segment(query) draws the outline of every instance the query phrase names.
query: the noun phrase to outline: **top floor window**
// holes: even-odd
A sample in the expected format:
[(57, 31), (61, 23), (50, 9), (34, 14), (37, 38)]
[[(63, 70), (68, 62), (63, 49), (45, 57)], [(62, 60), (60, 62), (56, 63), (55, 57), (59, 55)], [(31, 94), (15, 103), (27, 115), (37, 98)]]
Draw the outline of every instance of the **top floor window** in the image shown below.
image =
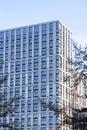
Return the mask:
[(42, 34), (46, 34), (47, 29), (47, 25), (45, 24), (43, 24), (42, 27)]
[(9, 39), (9, 31), (6, 31), (6, 41), (10, 40)]
[(0, 32), (0, 42), (4, 41), (4, 32)]
[(36, 37), (39, 33), (39, 26), (35, 26), (34, 29), (34, 34)]
[(11, 40), (14, 40), (15, 36), (15, 30), (11, 30)]
[(49, 30), (51, 34), (53, 31), (53, 23), (50, 23), (49, 26)]
[(32, 37), (32, 27), (29, 27), (29, 37)]
[(16, 39), (20, 39), (21, 37), (21, 29), (17, 29), (16, 32)]
[(26, 28), (23, 28), (23, 38), (26, 38)]

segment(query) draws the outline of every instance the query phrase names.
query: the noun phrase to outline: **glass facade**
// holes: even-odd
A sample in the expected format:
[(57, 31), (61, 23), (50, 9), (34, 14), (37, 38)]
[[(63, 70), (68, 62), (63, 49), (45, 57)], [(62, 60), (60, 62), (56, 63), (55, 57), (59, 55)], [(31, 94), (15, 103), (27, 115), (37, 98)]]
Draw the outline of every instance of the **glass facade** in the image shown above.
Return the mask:
[[(53, 111), (43, 108), (40, 103), (38, 97), (42, 100), (51, 102), (54, 104), (58, 105), (58, 107), (62, 107), (65, 102), (66, 106), (70, 99), (71, 98), (67, 95), (66, 95), (65, 91), (70, 91), (70, 88), (64, 85), (63, 82), (63, 76), (67, 74), (68, 70), (67, 65), (67, 58), (71, 57), (71, 32), (63, 25), (58, 21), (54, 21), (54, 22), (45, 23), (41, 24), (23, 27), (0, 32), (0, 61), (4, 61), (4, 66), (0, 66), (0, 74), (4, 73), (8, 73), (8, 80), (1, 86), (0, 87), (0, 92), (6, 91), (5, 92), (5, 93), (9, 93), (5, 100), (7, 100), (10, 98), (14, 97), (14, 95), (17, 97), (22, 96), (22, 99), (15, 102), (15, 124), (17, 127), (21, 127), (27, 130), (59, 130), (58, 125), (61, 121), (61, 117), (62, 118), (60, 114), (56, 116)], [(11, 116), (10, 116), (8, 121), (12, 120)], [(62, 129), (65, 130), (65, 128)]]

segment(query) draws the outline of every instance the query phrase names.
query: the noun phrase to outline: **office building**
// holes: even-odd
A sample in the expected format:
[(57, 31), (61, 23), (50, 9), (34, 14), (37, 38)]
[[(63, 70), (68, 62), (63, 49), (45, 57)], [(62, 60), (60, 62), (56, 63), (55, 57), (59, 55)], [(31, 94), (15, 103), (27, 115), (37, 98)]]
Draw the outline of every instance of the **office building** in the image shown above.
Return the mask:
[[(60, 108), (61, 108), (65, 107), (67, 112), (71, 115), (71, 112), (68, 106), (70, 105), (72, 99), (71, 98), (70, 93), (72, 93), (72, 88), (71, 90), (70, 86), (65, 83), (63, 83), (63, 78), (64, 76), (69, 74), (69, 69), (68, 58), (71, 58), (71, 50), (72, 38), (70, 30), (66, 27), (59, 21), (53, 21), (51, 22), (43, 23), (34, 25), (16, 28), (4, 30), (5, 31), (0, 31), (0, 60), (5, 62), (4, 63), (0, 68), (0, 74), (5, 73), (3, 74), (8, 73), (8, 80), (4, 82), (2, 86), (0, 88), (0, 92), (8, 93), (5, 98), (5, 100), (9, 99), (15, 96), (16, 97), (22, 96), (21, 100), (17, 100), (14, 104), (15, 108), (15, 114), (14, 119), (16, 123), (15, 124), (16, 127), (21, 127), (25, 129), (23, 130), (71, 130), (69, 129), (71, 128), (66, 125), (62, 126), (61, 124), (63, 116), (60, 112), (58, 115), (55, 115), (53, 111), (44, 108), (39, 101), (38, 97), (39, 98), (44, 101), (49, 102), (55, 104)], [(8, 116), (10, 117), (6, 119), (1, 119), (0, 121), (6, 121), (6, 120), (10, 122), (13, 118), (12, 116)], [(79, 104), (82, 105), (84, 104)]]

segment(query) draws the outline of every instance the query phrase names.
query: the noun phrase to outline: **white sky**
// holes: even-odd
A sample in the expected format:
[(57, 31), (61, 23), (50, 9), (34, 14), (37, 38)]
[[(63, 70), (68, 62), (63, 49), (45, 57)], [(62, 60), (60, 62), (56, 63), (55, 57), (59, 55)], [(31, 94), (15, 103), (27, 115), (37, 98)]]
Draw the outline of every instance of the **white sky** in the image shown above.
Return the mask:
[(17, 27), (22, 26), (29, 25), (37, 23), (51, 21), (55, 20), (59, 20), (63, 22), (66, 26), (68, 26), (71, 31), (72, 31), (72, 35), (75, 41), (78, 41), (82, 43), (83, 44), (87, 43), (87, 0), (0, 0), (0, 30), (1, 30), (9, 28)]

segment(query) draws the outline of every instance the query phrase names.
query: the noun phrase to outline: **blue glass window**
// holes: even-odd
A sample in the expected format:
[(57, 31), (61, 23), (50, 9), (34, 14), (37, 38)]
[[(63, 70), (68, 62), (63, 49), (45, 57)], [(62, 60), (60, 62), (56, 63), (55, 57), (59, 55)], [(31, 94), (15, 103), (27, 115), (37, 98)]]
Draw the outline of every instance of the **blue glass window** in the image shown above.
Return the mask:
[(46, 97), (46, 86), (47, 88), (46, 84), (42, 84), (44, 85), (41, 85), (41, 95), (42, 97)]
[(3, 42), (4, 40), (4, 32), (0, 32), (0, 42)]
[(35, 26), (34, 29), (34, 36), (38, 36), (39, 34), (39, 26)]
[(47, 25), (45, 24), (43, 24), (42, 27), (42, 34), (46, 33), (47, 29)]
[(29, 27), (29, 37), (32, 37), (32, 27)]
[(11, 30), (11, 40), (14, 40), (15, 36), (15, 30)]
[(17, 29), (16, 32), (16, 39), (21, 39), (21, 29)]
[(26, 28), (23, 28), (23, 38), (26, 38)]
[(41, 82), (44, 83), (42, 82), (47, 82), (47, 71), (45, 70), (46, 71), (42, 71), (41, 74)]
[(49, 29), (50, 33), (53, 33), (53, 23), (50, 23), (49, 25)]

